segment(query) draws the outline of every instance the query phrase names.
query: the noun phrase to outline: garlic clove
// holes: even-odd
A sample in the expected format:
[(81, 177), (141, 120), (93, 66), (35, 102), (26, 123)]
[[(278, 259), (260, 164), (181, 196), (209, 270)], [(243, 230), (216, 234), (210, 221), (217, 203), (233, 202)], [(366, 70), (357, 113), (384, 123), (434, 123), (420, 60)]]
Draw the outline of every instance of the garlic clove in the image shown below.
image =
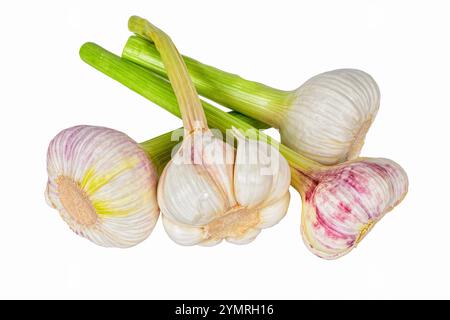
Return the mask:
[[(273, 203), (278, 201), (287, 195), (289, 195), (289, 189), (291, 182), (291, 170), (287, 161), (284, 157), (280, 156), (277, 161), (276, 166), (273, 162), (272, 166), (277, 169), (273, 174), (274, 180), (272, 184), (272, 188), (267, 198), (261, 207), (265, 207), (270, 205)], [(274, 155), (279, 154), (278, 150), (272, 147), (271, 147)], [(288, 197), (288, 203), (290, 198)]]
[(188, 246), (199, 244), (206, 239), (204, 231), (202, 227), (192, 226), (180, 223), (174, 220), (166, 215), (162, 215), (162, 220), (164, 228), (166, 232), (172, 240), (178, 244)]
[(285, 158), (271, 145), (265, 142), (258, 140), (245, 138), (237, 129), (233, 128), (236, 137), (238, 142), (236, 156), (234, 179), (236, 198), (240, 205), (249, 209), (258, 207), (261, 208), (268, 205), (284, 196), (289, 188), (291, 175), (289, 165)]
[[(227, 163), (227, 156), (224, 151), (234, 153), (234, 149), (226, 148), (224, 142), (215, 138), (203, 145), (197, 145), (191, 149), (190, 143), (191, 137), (187, 137), (178, 151), (163, 171), (158, 188), (158, 202), (163, 213), (182, 223), (195, 226), (201, 226), (207, 224), (219, 216), (235, 203), (231, 188), (232, 184), (232, 165)], [(205, 156), (205, 152), (215, 155), (213, 161)]]
[(328, 259), (335, 259), (347, 253), (357, 245), (381, 218), (403, 199), (407, 192), (408, 186), (408, 179), (406, 174), (400, 166), (391, 160), (381, 159), (362, 159), (343, 166), (339, 166), (319, 174), (305, 193), (304, 205), (302, 215), (302, 232), (303, 238), (309, 249), (318, 256)]
[(268, 228), (273, 226), (282, 220), (286, 214), (289, 206), (290, 200), (290, 192), (286, 192), (283, 197), (270, 205), (267, 206), (260, 209), (259, 214), (260, 221), (257, 228)]
[(159, 215), (159, 211), (156, 199), (156, 188), (157, 174), (152, 164), (138, 144), (123, 133), (108, 128), (89, 126), (77, 126), (62, 131), (51, 142), (48, 149), (47, 165), (48, 177), (46, 196), (47, 202), (53, 207), (57, 209), (62, 217), (73, 231), (99, 245), (109, 247), (129, 247), (137, 244), (147, 238), (153, 229)]
[(293, 100), (279, 126), (283, 144), (313, 160), (329, 165), (353, 159), (357, 157), (363, 145), (366, 134), (377, 113), (380, 102), (380, 95), (378, 87), (373, 78), (363, 71), (352, 69), (339, 69), (316, 75), (307, 81), (295, 91)]
[(225, 239), (229, 242), (234, 244), (241, 245), (247, 244), (253, 241), (258, 236), (261, 231), (261, 229), (257, 228), (247, 230), (244, 234), (238, 236), (228, 237)]
[(272, 190), (273, 182), (276, 178), (276, 173), (269, 167), (271, 163), (267, 164), (262, 163), (262, 161), (271, 159), (264, 159), (263, 153), (269, 148), (268, 144), (262, 143), (255, 140), (246, 139), (238, 136), (238, 144), (236, 154), (236, 159), (234, 177), (234, 182), (236, 198), (239, 204), (244, 207), (253, 208), (257, 206), (267, 199), (271, 190)]
[(213, 136), (211, 131), (208, 131), (201, 136), (201, 139), (207, 139), (206, 144), (203, 140), (203, 160), (202, 163), (207, 167), (209, 171), (213, 173), (216, 178), (215, 180), (223, 194), (225, 194), (227, 206), (231, 207), (235, 205), (236, 201), (234, 193), (233, 176), (233, 166), (236, 154), (235, 149), (229, 144)]

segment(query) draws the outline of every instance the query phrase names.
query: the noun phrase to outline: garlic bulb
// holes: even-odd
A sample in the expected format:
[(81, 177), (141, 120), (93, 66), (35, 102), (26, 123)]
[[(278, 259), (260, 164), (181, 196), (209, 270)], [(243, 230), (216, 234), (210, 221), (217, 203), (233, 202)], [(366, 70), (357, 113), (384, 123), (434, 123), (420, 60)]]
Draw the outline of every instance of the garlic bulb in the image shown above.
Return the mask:
[(225, 239), (231, 243), (242, 244), (252, 241), (262, 229), (274, 225), (285, 215), (289, 201), (290, 170), (286, 161), (276, 149), (261, 141), (249, 140), (235, 130), (234, 135), (238, 140), (237, 150), (213, 135), (207, 126), (203, 108), (180, 56), (170, 38), (163, 32), (145, 20), (138, 17), (132, 17), (129, 21), (130, 30), (155, 42), (164, 63), (181, 111), (185, 132), (184, 140), (172, 159), (163, 170), (158, 186), (158, 202), (162, 212), (164, 226), (171, 239), (182, 245), (214, 245)]
[(108, 247), (128, 247), (138, 244), (149, 236), (157, 221), (159, 213), (156, 197), (157, 173), (147, 156), (137, 143), (123, 133), (108, 128), (89, 126), (76, 126), (62, 131), (51, 141), (48, 150), (47, 162), (48, 180), (46, 195), (47, 203), (58, 211), (64, 220), (75, 233), (88, 239), (98, 245)]
[[(171, 239), (182, 245), (214, 245), (225, 239), (230, 242), (242, 245), (253, 240), (263, 228), (271, 227), (280, 221), (286, 213), (290, 198), (288, 190), (290, 183), (290, 171), (287, 162), (273, 147), (261, 142), (251, 141), (240, 135), (236, 152), (232, 146), (213, 136), (206, 138), (209, 132), (200, 136), (198, 132), (185, 138), (183, 144), (163, 171), (158, 188), (158, 200), (161, 210), (164, 227)], [(264, 159), (269, 152), (274, 158), (268, 164)], [(193, 141), (196, 137), (204, 141), (197, 143)], [(186, 157), (191, 149), (193, 154)]]
[(293, 99), (287, 108), (279, 124), (282, 143), (294, 150), (314, 160), (327, 165), (339, 163), (357, 157), (363, 145), (366, 134), (378, 111), (380, 98), (378, 87), (372, 77), (363, 71), (352, 69), (340, 69), (320, 74), (308, 80), (293, 93)]
[(306, 245), (312, 252), (320, 257), (328, 259), (335, 259), (347, 253), (355, 247), (382, 217), (402, 200), (407, 193), (408, 185), (408, 179), (406, 174), (400, 166), (391, 160), (380, 158), (376, 159), (366, 158), (309, 175), (297, 172), (292, 184), (302, 193), (303, 200), (302, 221), (301, 231)]
[[(314, 76), (297, 89), (292, 91), (283, 91), (253, 82), (204, 64), (188, 57), (183, 57), (195, 85), (200, 94), (225, 106), (279, 129), (282, 142), (293, 150), (325, 165), (331, 165), (353, 159), (358, 156), (363, 145), (366, 134), (376, 115), (380, 104), (380, 94), (377, 84), (369, 74), (355, 69), (340, 69), (327, 72)], [(167, 75), (159, 54), (153, 45), (144, 39), (133, 36), (128, 41), (123, 51), (122, 56), (163, 76)]]

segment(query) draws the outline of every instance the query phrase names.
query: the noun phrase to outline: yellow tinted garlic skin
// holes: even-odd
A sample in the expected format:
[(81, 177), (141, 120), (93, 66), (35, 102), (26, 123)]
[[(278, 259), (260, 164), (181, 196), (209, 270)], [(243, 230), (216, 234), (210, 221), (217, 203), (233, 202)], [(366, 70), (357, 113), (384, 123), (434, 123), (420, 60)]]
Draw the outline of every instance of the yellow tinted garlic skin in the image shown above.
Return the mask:
[(48, 181), (46, 193), (47, 203), (58, 211), (63, 219), (75, 233), (101, 246), (126, 248), (136, 245), (148, 237), (156, 224), (159, 214), (156, 196), (157, 173), (147, 156), (137, 143), (123, 133), (115, 130), (102, 127), (88, 126), (75, 126), (62, 131), (51, 141), (48, 150), (47, 161)]
[(297, 172), (294, 184), (301, 191), (303, 199), (302, 220), (301, 230), (304, 242), (313, 253), (322, 258), (329, 259), (335, 259), (344, 255), (353, 249), (385, 214), (402, 201), (408, 190), (408, 179), (406, 173), (398, 164), (391, 160), (380, 158), (362, 158), (355, 161), (318, 173), (313, 174), (309, 177)]
[[(170, 238), (178, 244), (211, 246), (219, 243), (223, 240), (236, 244), (246, 244), (254, 240), (261, 230), (275, 225), (285, 216), (289, 203), (290, 170), (287, 162), (276, 149), (265, 143), (239, 137), (236, 151), (232, 146), (213, 136), (209, 131), (203, 133), (199, 132), (189, 135), (162, 173), (158, 187), (158, 202), (161, 209), (163, 225)], [(264, 158), (270, 153), (270, 158)]]
[(314, 76), (297, 89), (291, 93), (292, 99), (284, 111), (284, 115), (279, 124), (282, 143), (309, 158), (327, 165), (331, 165), (354, 159), (358, 156), (363, 145), (366, 134), (372, 123), (378, 111), (380, 103), (380, 94), (377, 84), (370, 75), (360, 70), (352, 69), (338, 69)]

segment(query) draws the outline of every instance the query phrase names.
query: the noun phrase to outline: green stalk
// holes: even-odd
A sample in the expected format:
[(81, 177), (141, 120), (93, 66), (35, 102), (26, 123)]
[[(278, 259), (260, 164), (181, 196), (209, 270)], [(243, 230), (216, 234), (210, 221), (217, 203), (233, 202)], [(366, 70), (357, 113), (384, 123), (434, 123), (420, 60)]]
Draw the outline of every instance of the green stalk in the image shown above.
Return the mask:
[(141, 148), (147, 153), (147, 155), (151, 160), (156, 169), (159, 177), (160, 176), (164, 168), (171, 158), (171, 153), (173, 149), (179, 142), (172, 140), (172, 132), (167, 132), (150, 140), (140, 143)]
[[(170, 84), (163, 80), (157, 75), (142, 67), (134, 63), (121, 58), (93, 43), (85, 43), (80, 50), (80, 56), (85, 62), (117, 81), (168, 111), (177, 117), (181, 117), (180, 111), (178, 105), (177, 100)], [(243, 120), (233, 116), (203, 101), (201, 102), (210, 128), (217, 128), (224, 134), (230, 129), (234, 127), (241, 130), (244, 134), (267, 142), (279, 149), (281, 153), (288, 161), (292, 169), (301, 171), (306, 173), (319, 170), (323, 168), (323, 166), (293, 151), (262, 133)]]
[[(211, 99), (225, 106), (254, 118), (256, 118), (275, 127), (279, 127), (279, 125), (284, 113), (292, 98), (292, 92), (279, 90), (256, 82), (246, 80), (235, 74), (228, 73), (185, 56), (183, 56), (184, 61), (194, 84), (199, 93), (203, 96)], [(164, 77), (168, 77), (166, 71), (162, 62), (160, 54), (153, 43), (138, 36), (131, 36), (125, 46), (122, 55), (122, 57), (143, 66), (152, 71)]]

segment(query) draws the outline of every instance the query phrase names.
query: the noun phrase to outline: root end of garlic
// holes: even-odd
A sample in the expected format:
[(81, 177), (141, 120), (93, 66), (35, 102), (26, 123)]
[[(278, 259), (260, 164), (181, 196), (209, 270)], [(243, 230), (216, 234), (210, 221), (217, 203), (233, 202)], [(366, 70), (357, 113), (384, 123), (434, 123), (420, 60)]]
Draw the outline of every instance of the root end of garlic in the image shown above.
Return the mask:
[(372, 220), (362, 227), (358, 237), (357, 238), (355, 242), (355, 246), (364, 238), (373, 227), (375, 225), (375, 221)]
[(210, 223), (205, 227), (209, 239), (222, 239), (230, 237), (235, 238), (239, 238), (243, 236), (247, 231), (257, 226), (260, 221), (259, 214), (258, 210), (254, 209), (250, 209), (239, 207), (234, 208), (221, 217), (216, 219)]
[(76, 182), (75, 182), (70, 178), (64, 176), (60, 176), (57, 180), (59, 198), (64, 208), (71, 217), (78, 223), (84, 226), (89, 226), (94, 225), (97, 221), (98, 217), (96, 213), (95, 209), (91, 202), (85, 193)]

